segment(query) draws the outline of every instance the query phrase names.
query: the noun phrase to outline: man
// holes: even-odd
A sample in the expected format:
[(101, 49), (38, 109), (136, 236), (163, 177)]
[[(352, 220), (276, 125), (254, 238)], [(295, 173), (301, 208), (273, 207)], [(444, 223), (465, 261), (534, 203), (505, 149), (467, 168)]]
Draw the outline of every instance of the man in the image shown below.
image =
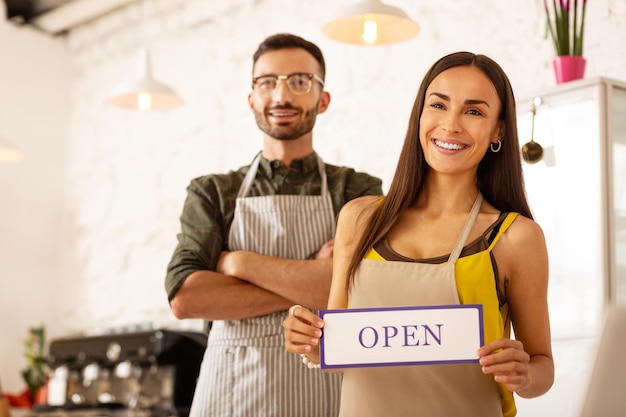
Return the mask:
[(335, 218), (344, 203), (359, 196), (382, 194), (381, 180), (364, 173), (356, 173), (353, 169), (325, 164), (313, 150), (312, 131), (317, 115), (326, 111), (330, 101), (330, 94), (324, 90), (325, 64), (322, 53), (316, 45), (292, 34), (278, 34), (263, 40), (253, 57), (252, 91), (248, 95), (249, 105), (263, 134), (263, 148), (250, 165), (222, 175), (209, 175), (191, 180), (182, 215), (179, 242), (168, 267), (166, 288), (173, 313), (178, 318), (200, 318), (213, 323), (191, 410), (191, 417), (252, 416), (316, 417), (338, 415), (341, 376), (305, 367), (297, 355), (287, 353), (283, 346), (282, 323), (291, 304), (300, 304), (315, 309), (326, 308), (331, 278)]

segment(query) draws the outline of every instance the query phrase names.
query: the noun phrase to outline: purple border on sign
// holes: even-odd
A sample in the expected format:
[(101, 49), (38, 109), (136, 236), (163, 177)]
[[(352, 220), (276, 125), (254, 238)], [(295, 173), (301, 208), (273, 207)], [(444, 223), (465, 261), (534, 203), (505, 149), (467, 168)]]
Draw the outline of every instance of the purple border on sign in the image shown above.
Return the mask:
[[(458, 305), (417, 306), (380, 307), (368, 308), (359, 308), (337, 309), (320, 310), (319, 315), (323, 319), (326, 314), (341, 313), (352, 313), (376, 311), (424, 310), (451, 309), (462, 309), (469, 308), (478, 310), (480, 337), (480, 345), (484, 346), (483, 304), (460, 304)], [(478, 359), (457, 360), (443, 361), (426, 361), (404, 362), (365, 363), (361, 364), (339, 365), (328, 365), (325, 363), (324, 346), (324, 339), (323, 334), (320, 340), (320, 360), (322, 369), (366, 367), (397, 366), (445, 364), (478, 363)]]

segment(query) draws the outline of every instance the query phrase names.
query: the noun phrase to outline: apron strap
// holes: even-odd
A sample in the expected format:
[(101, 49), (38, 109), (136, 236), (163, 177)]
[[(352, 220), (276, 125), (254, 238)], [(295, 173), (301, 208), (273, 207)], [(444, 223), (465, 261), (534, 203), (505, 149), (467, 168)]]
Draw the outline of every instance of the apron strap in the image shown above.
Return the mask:
[(237, 194), (237, 198), (241, 198), (245, 197), (248, 193), (256, 176), (256, 175), (260, 161), (261, 155), (260, 151), (253, 160), (241, 186)]
[[(253, 183), (257, 173), (260, 160), (261, 156), (261, 152), (259, 152), (252, 162), (249, 169), (239, 190), (236, 198), (241, 198), (245, 197), (248, 193)], [(329, 194), (326, 174), (324, 163), (321, 157), (317, 156), (317, 163), (319, 172), (321, 179), (321, 195), (324, 196)]]
[(462, 251), (465, 242), (470, 232), (479, 212), (483, 199), (483, 195), (479, 192), (469, 214), (465, 222), (464, 227), (458, 240), (454, 248), (449, 257), (448, 262), (454, 264), (458, 259)]
[(327, 180), (325, 167), (322, 158), (318, 156), (317, 159), (318, 168), (321, 179), (321, 195), (324, 196), (328, 194), (329, 194)]

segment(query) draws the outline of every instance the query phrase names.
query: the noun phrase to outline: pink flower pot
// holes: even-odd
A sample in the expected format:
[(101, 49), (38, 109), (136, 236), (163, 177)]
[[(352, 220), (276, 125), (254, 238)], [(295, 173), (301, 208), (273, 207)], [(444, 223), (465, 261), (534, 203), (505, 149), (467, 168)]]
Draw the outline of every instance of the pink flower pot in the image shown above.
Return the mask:
[(586, 61), (582, 56), (558, 56), (553, 61), (553, 65), (555, 73), (557, 84), (561, 84), (566, 82), (583, 78), (584, 76)]

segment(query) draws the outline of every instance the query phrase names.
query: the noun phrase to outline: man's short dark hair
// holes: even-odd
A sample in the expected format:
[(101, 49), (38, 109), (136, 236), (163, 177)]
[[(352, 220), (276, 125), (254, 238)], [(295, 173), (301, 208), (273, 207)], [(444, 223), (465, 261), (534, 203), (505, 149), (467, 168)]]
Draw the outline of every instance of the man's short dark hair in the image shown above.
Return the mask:
[(288, 33), (280, 33), (268, 37), (264, 41), (260, 43), (256, 51), (253, 56), (253, 66), (263, 54), (269, 51), (293, 48), (302, 48), (308, 52), (318, 61), (321, 71), (320, 77), (325, 80), (325, 61), (322, 52), (318, 46), (311, 42), (304, 39), (304, 38)]

